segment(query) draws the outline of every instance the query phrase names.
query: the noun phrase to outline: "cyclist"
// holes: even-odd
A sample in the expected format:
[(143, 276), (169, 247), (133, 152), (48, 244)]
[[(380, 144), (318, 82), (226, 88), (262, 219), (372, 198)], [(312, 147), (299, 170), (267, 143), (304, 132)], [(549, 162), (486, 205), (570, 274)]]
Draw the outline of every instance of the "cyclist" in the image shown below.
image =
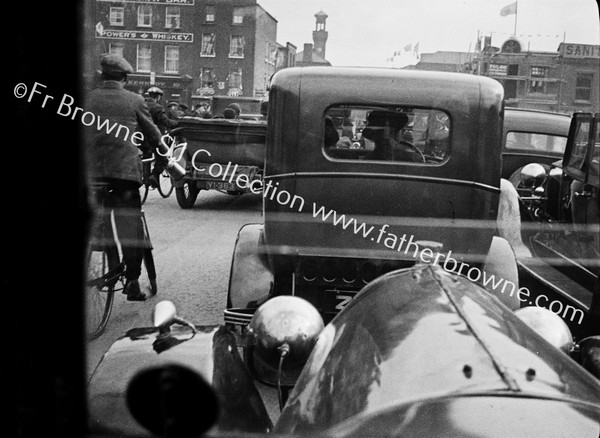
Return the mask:
[[(141, 219), (141, 202), (139, 190), (142, 180), (142, 164), (138, 148), (140, 138), (133, 133), (141, 133), (145, 142), (154, 148), (158, 147), (161, 133), (152, 120), (146, 104), (140, 95), (123, 89), (128, 74), (133, 73), (133, 67), (123, 58), (114, 54), (103, 55), (100, 62), (103, 82), (101, 86), (91, 92), (87, 104), (88, 110), (100, 119), (119, 124), (119, 130), (102, 130), (91, 126), (86, 133), (86, 156), (89, 178), (106, 186), (111, 190), (111, 202), (110, 206), (113, 210), (117, 232), (122, 249), (126, 269), (125, 273), (126, 283), (123, 291), (129, 301), (145, 301), (146, 295), (140, 290), (139, 279), (143, 257), (142, 245), (144, 232)], [(103, 190), (96, 196), (102, 196)]]
[[(145, 100), (152, 118), (152, 119), (162, 134), (166, 134), (169, 130), (178, 126), (178, 121), (168, 117), (163, 106), (160, 102), (164, 93), (159, 87), (153, 86), (146, 91), (147, 96)], [(155, 154), (156, 160), (148, 180), (151, 186), (155, 189), (158, 185), (159, 177), (166, 167), (168, 160), (167, 158), (160, 154)], [(147, 146), (146, 149), (153, 150)]]

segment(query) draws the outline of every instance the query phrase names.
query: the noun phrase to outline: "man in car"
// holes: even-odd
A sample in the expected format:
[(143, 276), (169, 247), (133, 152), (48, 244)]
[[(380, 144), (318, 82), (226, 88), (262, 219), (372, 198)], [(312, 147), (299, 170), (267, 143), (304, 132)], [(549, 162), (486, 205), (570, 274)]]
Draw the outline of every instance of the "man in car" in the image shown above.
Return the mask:
[[(164, 92), (159, 88), (155, 86), (151, 86), (146, 92), (147, 96), (145, 100), (152, 118), (152, 119), (162, 134), (166, 133), (171, 129), (177, 127), (179, 123), (178, 121), (168, 117), (163, 106), (160, 102)], [(156, 161), (149, 177), (149, 182), (151, 186), (155, 188), (158, 186), (159, 176), (164, 170), (169, 160), (161, 154), (155, 153)], [(154, 151), (146, 145), (144, 152), (148, 154), (156, 151)]]
[(123, 58), (112, 53), (101, 57), (101, 65), (103, 84), (90, 93), (86, 109), (100, 119), (124, 126), (129, 130), (110, 131), (98, 129), (92, 125), (86, 133), (86, 148), (85, 152), (88, 175), (92, 182), (102, 183), (112, 190), (111, 205), (114, 211), (114, 217), (126, 267), (126, 283), (123, 291), (129, 301), (144, 301), (146, 297), (141, 291), (138, 279), (141, 273), (143, 232), (141, 217), (141, 202), (139, 190), (142, 180), (142, 164), (138, 148), (141, 144), (139, 133), (143, 134), (143, 140), (153, 148), (158, 147), (161, 134), (153, 121), (143, 97), (123, 88), (128, 74), (133, 73), (133, 67)]
[(374, 150), (365, 156), (364, 160), (403, 161), (414, 162), (419, 160), (415, 153), (404, 147), (398, 143), (398, 134), (408, 121), (408, 117), (404, 114), (391, 111), (381, 110), (372, 110), (367, 117), (367, 124), (362, 133), (362, 137), (375, 142)]

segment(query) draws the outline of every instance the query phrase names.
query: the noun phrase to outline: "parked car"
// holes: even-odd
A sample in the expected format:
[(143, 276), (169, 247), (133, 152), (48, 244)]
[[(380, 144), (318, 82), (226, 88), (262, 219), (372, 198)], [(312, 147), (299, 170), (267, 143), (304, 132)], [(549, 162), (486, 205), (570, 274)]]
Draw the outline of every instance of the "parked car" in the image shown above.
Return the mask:
[(508, 179), (516, 186), (520, 179), (520, 171), (526, 165), (533, 162), (549, 167), (553, 162), (561, 158), (565, 150), (571, 117), (570, 115), (539, 110), (525, 109), (507, 107), (505, 111), (502, 156), (502, 178)]
[(599, 124), (600, 116), (587, 113), (575, 113), (571, 124), (564, 156), (549, 167), (539, 163), (532, 163), (523, 168), (520, 174), (519, 189), (523, 207), (523, 240), (529, 247), (534, 258), (525, 258), (519, 261), (520, 269), (531, 273), (528, 277), (540, 283), (545, 281), (553, 290), (555, 296), (562, 296), (573, 306), (595, 315), (589, 322), (590, 329), (600, 335), (600, 304), (592, 299), (599, 288), (600, 262), (600, 221), (598, 192), (599, 188), (600, 134)]

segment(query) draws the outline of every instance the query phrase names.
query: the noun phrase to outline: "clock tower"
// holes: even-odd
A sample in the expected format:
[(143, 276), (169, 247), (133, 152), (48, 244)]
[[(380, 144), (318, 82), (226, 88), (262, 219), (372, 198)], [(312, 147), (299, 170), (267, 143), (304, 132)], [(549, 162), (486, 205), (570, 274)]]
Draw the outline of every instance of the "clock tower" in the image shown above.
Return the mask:
[(326, 30), (326, 20), (328, 16), (326, 13), (321, 10), (321, 11), (315, 14), (316, 22), (316, 26), (313, 32), (313, 36), (314, 48), (315, 54), (325, 60), (326, 42), (328, 37), (328, 33)]

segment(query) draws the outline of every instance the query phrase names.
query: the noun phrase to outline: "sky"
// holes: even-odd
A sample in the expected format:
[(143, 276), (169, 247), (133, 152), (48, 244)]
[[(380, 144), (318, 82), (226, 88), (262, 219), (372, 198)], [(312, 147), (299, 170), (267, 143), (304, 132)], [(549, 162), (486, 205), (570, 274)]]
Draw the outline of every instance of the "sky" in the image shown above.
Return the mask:
[(438, 51), (451, 51), (466, 52), (473, 51), (478, 35), (492, 36), (492, 45), (498, 47), (514, 33), (516, 16), (516, 35), (524, 50), (541, 51), (556, 51), (561, 42), (600, 45), (600, 24), (598, 16), (598, 6), (595, 0), (518, 0), (517, 15), (500, 16), (501, 8), (516, 2), (509, 0), (258, 0), (259, 4), (278, 21), (277, 42), (284, 45), (288, 42), (294, 44), (300, 52), (306, 43), (312, 43), (312, 32), (315, 28), (315, 13), (322, 10), (328, 15), (326, 26), (328, 37), (326, 48), (326, 59), (333, 65), (399, 67), (418, 62), (414, 48), (418, 43), (418, 53), (432, 53)]

